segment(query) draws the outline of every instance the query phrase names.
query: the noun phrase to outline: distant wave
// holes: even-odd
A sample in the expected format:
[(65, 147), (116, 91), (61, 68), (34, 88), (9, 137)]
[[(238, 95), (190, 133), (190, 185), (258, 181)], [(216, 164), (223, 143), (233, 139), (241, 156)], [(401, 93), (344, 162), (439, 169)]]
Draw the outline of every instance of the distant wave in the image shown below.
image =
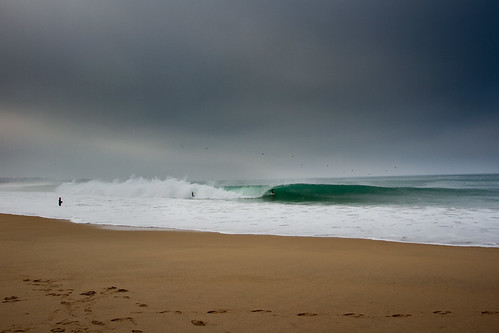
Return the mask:
[(46, 178), (33, 177), (29, 177), (13, 178), (0, 177), (0, 191), (22, 191), (29, 192), (31, 191), (36, 192), (40, 192), (53, 191), (61, 182)]
[(316, 202), (346, 204), (353, 204), (357, 203), (362, 204), (406, 204), (423, 203), (427, 204), (432, 202), (436, 204), (445, 202), (450, 200), (455, 201), (460, 201), (472, 197), (479, 197), (482, 199), (488, 197), (495, 198), (495, 192), (484, 190), (480, 190), (441, 188), (394, 187), (386, 187), (362, 185), (343, 185), (321, 184), (288, 184), (276, 186), (266, 191), (263, 197), (263, 199), (286, 202)]

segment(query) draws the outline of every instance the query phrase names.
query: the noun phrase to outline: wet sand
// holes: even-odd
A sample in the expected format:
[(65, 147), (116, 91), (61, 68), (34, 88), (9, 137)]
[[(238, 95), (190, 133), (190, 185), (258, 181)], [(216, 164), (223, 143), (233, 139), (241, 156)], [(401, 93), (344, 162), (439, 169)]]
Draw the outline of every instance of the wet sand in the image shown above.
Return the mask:
[(0, 332), (321, 332), (499, 332), (499, 248), (433, 246), (350, 239), (230, 235), (210, 233), (163, 231), (110, 230), (62, 221), (22, 216), (0, 215)]

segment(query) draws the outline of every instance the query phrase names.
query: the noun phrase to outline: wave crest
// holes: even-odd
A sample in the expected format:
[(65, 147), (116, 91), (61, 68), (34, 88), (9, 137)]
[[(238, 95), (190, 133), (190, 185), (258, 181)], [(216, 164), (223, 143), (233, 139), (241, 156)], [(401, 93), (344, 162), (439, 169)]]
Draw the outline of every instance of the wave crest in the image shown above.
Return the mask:
[(185, 180), (181, 180), (173, 178), (159, 179), (147, 179), (140, 177), (132, 177), (124, 181), (117, 180), (110, 182), (96, 180), (92, 180), (84, 182), (73, 181), (64, 183), (57, 187), (56, 191), (65, 194), (78, 194), (108, 196), (124, 197), (157, 198), (191, 198), (193, 193), (195, 198), (206, 199), (236, 199), (241, 197), (240, 194), (228, 191), (212, 186), (202, 184), (192, 183)]
[(477, 203), (487, 200), (491, 202), (496, 201), (496, 193), (487, 190), (467, 189), (439, 188), (397, 187), (386, 187), (363, 185), (308, 184), (298, 184), (292, 184), (278, 185), (265, 192), (263, 199), (268, 200), (286, 202), (310, 202), (336, 204), (367, 204), (371, 205), (380, 204), (458, 204), (463, 205), (473, 199), (478, 200)]

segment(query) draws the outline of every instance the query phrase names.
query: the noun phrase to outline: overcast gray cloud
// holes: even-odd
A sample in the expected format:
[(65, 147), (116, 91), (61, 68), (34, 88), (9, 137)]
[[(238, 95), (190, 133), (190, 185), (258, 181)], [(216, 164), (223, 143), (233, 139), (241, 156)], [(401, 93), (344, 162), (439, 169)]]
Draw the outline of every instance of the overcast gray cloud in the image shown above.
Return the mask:
[(134, 174), (147, 177), (184, 176), (195, 179), (340, 176), (347, 175), (476, 172), (499, 172), (499, 53), (496, 33), (499, 29), (496, 17), (499, 7), (494, 1), (174, 1), (0, 1), (0, 176), (31, 176), (113, 178)]

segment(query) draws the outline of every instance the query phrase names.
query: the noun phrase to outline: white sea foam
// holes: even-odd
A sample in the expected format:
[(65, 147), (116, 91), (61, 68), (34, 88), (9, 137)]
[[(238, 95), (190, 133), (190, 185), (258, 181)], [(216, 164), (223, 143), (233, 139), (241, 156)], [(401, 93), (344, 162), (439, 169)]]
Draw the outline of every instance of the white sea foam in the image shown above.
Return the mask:
[[(237, 234), (265, 234), (291, 236), (337, 237), (376, 239), (406, 242), (439, 244), (488, 246), (499, 247), (499, 209), (491, 208), (415, 205), (357, 205), (341, 204), (329, 205), (309, 203), (305, 204), (282, 203), (251, 199), (241, 199), (242, 194), (213, 186), (193, 183), (187, 181), (170, 178), (164, 180), (135, 178), (124, 181), (107, 182), (97, 181), (65, 183), (50, 191), (0, 191), (0, 212), (5, 213), (67, 219), (77, 223), (90, 223), (114, 226), (147, 227), (186, 230), (208, 231)], [(59, 208), (57, 201), (60, 195), (64, 203)]]
[(84, 182), (66, 182), (57, 187), (56, 191), (62, 194), (72, 194), (93, 195), (136, 198), (191, 198), (193, 193), (197, 198), (206, 199), (233, 199), (240, 198), (241, 195), (212, 186), (202, 184), (192, 183), (185, 180), (179, 180), (174, 178), (160, 179), (147, 179), (140, 177), (133, 177), (124, 181), (116, 180), (112, 182), (107, 182), (95, 180)]

